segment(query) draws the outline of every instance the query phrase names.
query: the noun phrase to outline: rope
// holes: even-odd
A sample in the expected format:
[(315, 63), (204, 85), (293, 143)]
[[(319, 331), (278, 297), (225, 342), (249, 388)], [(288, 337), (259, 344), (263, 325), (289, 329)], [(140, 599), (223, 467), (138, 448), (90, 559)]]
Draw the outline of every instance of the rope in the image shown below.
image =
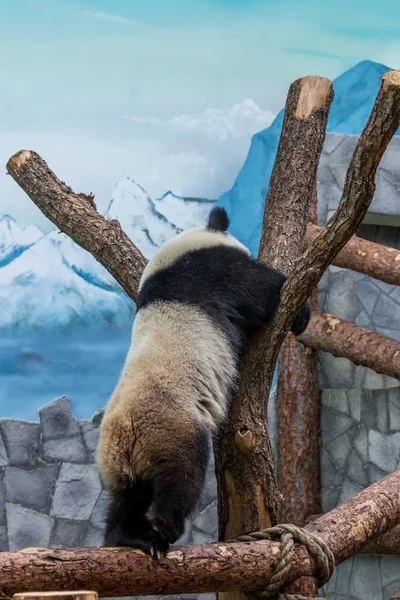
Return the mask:
[(335, 559), (333, 553), (323, 540), (310, 532), (291, 524), (281, 524), (274, 527), (258, 532), (242, 535), (234, 539), (228, 540), (228, 542), (246, 542), (267, 540), (274, 541), (280, 541), (280, 559), (275, 572), (270, 581), (262, 591), (245, 594), (249, 597), (259, 600), (264, 600), (276, 598), (278, 600), (313, 600), (300, 595), (284, 594), (279, 594), (279, 590), (287, 583), (288, 575), (291, 568), (295, 542), (297, 542), (305, 546), (317, 565), (315, 576), (318, 582), (318, 587), (321, 587), (328, 582), (332, 575), (335, 567)]

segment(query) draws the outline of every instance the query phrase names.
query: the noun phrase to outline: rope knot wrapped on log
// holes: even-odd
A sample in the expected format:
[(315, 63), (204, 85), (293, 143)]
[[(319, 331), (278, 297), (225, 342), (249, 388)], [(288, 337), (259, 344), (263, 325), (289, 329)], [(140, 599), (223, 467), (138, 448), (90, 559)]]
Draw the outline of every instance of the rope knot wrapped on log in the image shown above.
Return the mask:
[(327, 583), (332, 576), (335, 568), (335, 558), (331, 550), (323, 540), (314, 534), (306, 530), (291, 524), (282, 524), (257, 532), (238, 536), (228, 542), (248, 542), (268, 540), (269, 541), (280, 541), (281, 549), (280, 560), (276, 570), (269, 583), (262, 591), (249, 593), (246, 594), (250, 599), (265, 600), (273, 598), (279, 600), (301, 600), (305, 597), (299, 595), (285, 594), (279, 594), (280, 589), (288, 583), (288, 573), (290, 572), (292, 559), (296, 542), (306, 547), (310, 555), (316, 563), (316, 570), (315, 577), (320, 588)]

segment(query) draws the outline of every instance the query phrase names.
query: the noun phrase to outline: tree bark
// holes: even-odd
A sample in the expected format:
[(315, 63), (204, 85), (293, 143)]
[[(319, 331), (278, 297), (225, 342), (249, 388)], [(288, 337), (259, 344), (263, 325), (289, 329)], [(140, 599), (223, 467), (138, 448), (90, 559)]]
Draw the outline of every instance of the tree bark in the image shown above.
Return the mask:
[(400, 525), (398, 525), (373, 541), (367, 544), (360, 552), (362, 554), (395, 555), (400, 555)]
[(28, 195), (43, 213), (48, 218), (80, 246), (91, 253), (113, 276), (131, 298), (136, 301), (138, 286), (146, 261), (141, 253), (122, 230), (117, 220), (108, 221), (97, 212), (92, 196), (74, 193), (65, 183), (61, 182), (37, 153), (22, 149), (8, 160), (7, 171)]
[[(219, 431), (215, 447), (216, 474), (218, 483), (219, 527), (219, 537), (225, 539), (268, 527), (277, 521), (280, 504), (280, 496), (276, 487), (273, 462), (267, 422), (267, 402), (279, 348), (290, 325), (288, 321), (287, 328), (281, 331), (279, 342), (270, 346), (268, 329), (258, 334), (244, 356), (238, 392), (233, 397), (228, 420)], [(302, 251), (310, 204), (320, 155), (323, 146), (329, 109), (333, 96), (332, 85), (329, 80), (317, 77), (306, 77), (293, 83), (288, 94), (282, 131), (265, 207), (259, 255), (259, 259), (277, 268), (284, 273), (289, 274), (295, 256)], [(240, 594), (230, 594), (223, 600), (239, 600)], [(248, 443), (242, 444), (244, 438)]]
[(400, 600), (400, 589), (397, 589), (399, 590), (395, 591), (391, 597), (391, 600)]
[[(332, 264), (339, 267), (356, 271), (392, 285), (400, 285), (400, 251), (396, 249), (383, 246), (379, 244), (361, 238), (354, 235), (333, 260)], [(306, 238), (306, 244), (309, 248), (313, 242), (321, 232), (322, 228), (317, 226), (310, 222), (307, 227)]]
[[(137, 595), (159, 595), (221, 591), (255, 591), (263, 588), (275, 572), (280, 556), (280, 543), (267, 541), (246, 543), (217, 543), (200, 546), (179, 546), (171, 548), (166, 557), (158, 560), (137, 550), (122, 548), (85, 548), (56, 550), (35, 548), (17, 552), (0, 552), (0, 581), (2, 593), (9, 596), (15, 593), (43, 591), (68, 591), (72, 589), (92, 589), (103, 597), (117, 597)], [(400, 522), (400, 471), (396, 471), (361, 492), (342, 505), (305, 527), (325, 541), (333, 552), (337, 564), (361, 550), (366, 543), (376, 538)], [(288, 577), (288, 583), (315, 574), (315, 564), (304, 547), (297, 545)]]
[[(283, 498), (279, 521), (286, 523), (291, 523), (302, 526), (308, 516), (321, 512), (319, 465), (320, 394), (317, 351), (297, 341), (296, 337), (289, 332), (281, 348), (278, 363), (277, 404), (278, 451), (278, 488)], [(315, 222), (317, 211), (317, 193), (315, 183), (310, 209), (310, 221)], [(310, 298), (312, 310), (318, 311), (317, 291), (314, 289)], [(308, 587), (314, 585), (305, 582), (304, 577), (300, 588), (304, 587), (303, 595), (307, 596)]]
[(344, 357), (356, 364), (370, 368), (377, 373), (400, 379), (400, 343), (381, 334), (367, 330), (331, 315), (320, 313), (313, 313), (308, 328), (297, 338), (309, 347), (327, 352), (337, 357)]

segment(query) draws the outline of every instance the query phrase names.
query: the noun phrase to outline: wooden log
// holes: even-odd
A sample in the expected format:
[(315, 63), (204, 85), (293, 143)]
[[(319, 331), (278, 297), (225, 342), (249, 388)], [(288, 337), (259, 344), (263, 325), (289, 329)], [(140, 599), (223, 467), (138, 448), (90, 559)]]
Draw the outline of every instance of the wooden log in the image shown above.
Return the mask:
[[(280, 515), (280, 522), (291, 523), (302, 526), (309, 515), (319, 513), (321, 509), (320, 501), (319, 452), (320, 393), (318, 373), (318, 358), (315, 350), (299, 342), (293, 334), (289, 331), (280, 351), (278, 365), (277, 404), (278, 456), (277, 472), (278, 488), (283, 498)], [(310, 220), (315, 221), (317, 212), (317, 194), (315, 184), (310, 210)], [(309, 301), (313, 311), (318, 311), (317, 293), (314, 289)]]
[(356, 364), (372, 369), (377, 373), (400, 379), (400, 343), (379, 333), (373, 332), (328, 314), (318, 313), (313, 313), (309, 325), (306, 330), (298, 339), (306, 345), (318, 350), (328, 352), (337, 357), (344, 357)]
[(7, 171), (28, 195), (48, 219), (58, 226), (65, 233), (80, 246), (91, 253), (113, 276), (131, 298), (136, 301), (140, 278), (146, 263), (144, 257), (122, 230), (117, 220), (108, 221), (97, 212), (92, 196), (75, 193), (50, 170), (45, 162), (35, 151), (21, 150), (9, 159), (7, 163)]
[[(347, 243), (332, 261), (332, 264), (339, 267), (353, 270), (369, 276), (392, 285), (400, 285), (400, 251), (396, 249), (383, 246), (378, 244), (353, 235)], [(309, 248), (313, 242), (321, 232), (322, 228), (310, 222), (307, 227), (306, 240), (306, 244)]]
[[(275, 572), (280, 556), (280, 545), (276, 542), (261, 541), (248, 543), (217, 543), (201, 546), (174, 546), (163, 559), (157, 560), (138, 550), (123, 548), (85, 548), (56, 550), (35, 548), (17, 552), (0, 552), (0, 577), (2, 593), (9, 596), (16, 593), (50, 591), (54, 590), (70, 592), (71, 588), (95, 590), (101, 597), (113, 597), (139, 595), (162, 595), (184, 593), (198, 593), (220, 591), (255, 591), (263, 588)], [(400, 522), (400, 471), (396, 471), (361, 492), (340, 506), (305, 527), (326, 542), (334, 554), (337, 564), (361, 550), (367, 542), (375, 539)], [(313, 575), (315, 566), (304, 547), (297, 545), (288, 576), (288, 582)]]

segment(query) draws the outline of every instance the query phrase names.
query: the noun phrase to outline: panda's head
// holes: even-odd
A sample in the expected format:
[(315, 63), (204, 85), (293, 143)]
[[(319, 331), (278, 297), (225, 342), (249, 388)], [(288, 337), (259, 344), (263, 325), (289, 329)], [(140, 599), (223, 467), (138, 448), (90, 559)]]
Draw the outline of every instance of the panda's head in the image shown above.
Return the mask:
[(169, 266), (177, 259), (189, 252), (200, 249), (223, 245), (239, 248), (248, 255), (250, 255), (250, 251), (232, 235), (227, 232), (230, 222), (228, 215), (225, 209), (221, 207), (216, 207), (211, 210), (207, 222), (204, 226), (192, 228), (182, 232), (164, 244), (158, 249), (149, 262), (143, 272), (139, 288), (141, 288), (145, 280), (159, 271)]

